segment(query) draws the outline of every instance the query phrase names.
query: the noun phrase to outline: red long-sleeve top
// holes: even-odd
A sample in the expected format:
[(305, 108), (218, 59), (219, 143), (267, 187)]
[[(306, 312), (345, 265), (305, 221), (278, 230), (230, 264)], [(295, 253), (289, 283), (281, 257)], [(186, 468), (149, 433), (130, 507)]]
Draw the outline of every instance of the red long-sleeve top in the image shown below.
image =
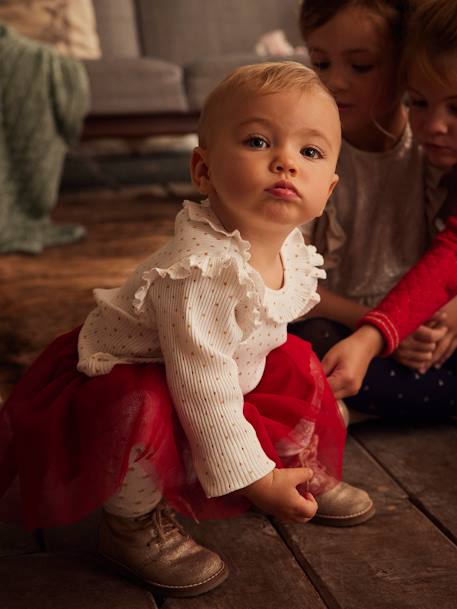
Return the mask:
[(418, 326), (427, 320), (440, 308), (451, 299), (457, 295), (457, 214), (449, 218), (445, 230), (435, 238), (430, 248), (419, 261), (384, 298), (377, 307), (373, 309), (359, 321), (358, 325), (369, 324), (374, 325), (384, 335), (386, 346), (383, 355), (388, 355), (396, 349), (401, 341), (414, 331)]

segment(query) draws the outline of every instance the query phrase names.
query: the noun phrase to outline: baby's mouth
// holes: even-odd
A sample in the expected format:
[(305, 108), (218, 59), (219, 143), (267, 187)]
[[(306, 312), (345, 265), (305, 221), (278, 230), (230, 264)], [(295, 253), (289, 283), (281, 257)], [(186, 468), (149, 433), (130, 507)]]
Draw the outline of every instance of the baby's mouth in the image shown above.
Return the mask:
[(270, 187), (265, 190), (275, 197), (286, 200), (290, 200), (299, 198), (299, 192), (292, 183), (287, 181), (282, 180), (277, 182)]

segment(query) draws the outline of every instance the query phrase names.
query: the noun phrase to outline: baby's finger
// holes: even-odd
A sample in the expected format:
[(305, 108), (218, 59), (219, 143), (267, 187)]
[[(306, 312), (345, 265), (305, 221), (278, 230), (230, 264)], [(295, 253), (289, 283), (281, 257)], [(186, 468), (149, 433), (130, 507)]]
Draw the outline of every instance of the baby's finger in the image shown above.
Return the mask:
[(305, 467), (300, 467), (298, 468), (289, 468), (282, 470), (284, 474), (287, 478), (289, 483), (295, 487), (310, 481), (309, 480), (313, 477), (313, 473), (312, 469)]
[(317, 513), (318, 505), (314, 497), (310, 493), (306, 493), (306, 498), (302, 496), (299, 496), (299, 500), (294, 508), (293, 514), (295, 518), (305, 522), (309, 520)]

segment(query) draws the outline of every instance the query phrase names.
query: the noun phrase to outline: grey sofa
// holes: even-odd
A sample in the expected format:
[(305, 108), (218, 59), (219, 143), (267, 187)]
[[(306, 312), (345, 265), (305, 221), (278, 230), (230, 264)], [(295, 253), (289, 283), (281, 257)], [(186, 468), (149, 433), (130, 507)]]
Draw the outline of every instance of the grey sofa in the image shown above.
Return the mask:
[[(101, 60), (86, 61), (91, 87), (91, 110), (83, 133), (86, 139), (110, 135), (131, 137), (158, 134), (183, 133), (194, 131), (202, 102), (209, 90), (231, 69), (239, 65), (262, 61), (254, 52), (255, 44), (261, 35), (271, 30), (282, 29), (293, 46), (301, 44), (297, 21), (299, 0), (94, 0), (98, 28), (103, 54)], [(296, 56), (297, 60), (304, 61), (303, 56)]]

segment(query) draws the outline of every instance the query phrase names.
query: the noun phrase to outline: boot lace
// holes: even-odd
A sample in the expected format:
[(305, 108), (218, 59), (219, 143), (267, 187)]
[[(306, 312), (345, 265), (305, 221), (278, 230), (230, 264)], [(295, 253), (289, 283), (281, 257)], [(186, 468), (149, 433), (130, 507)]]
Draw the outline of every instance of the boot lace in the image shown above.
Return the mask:
[(172, 509), (163, 502), (160, 502), (158, 506), (146, 514), (137, 518), (136, 520), (149, 528), (153, 536), (147, 544), (148, 548), (152, 544), (156, 537), (159, 542), (164, 542), (168, 534), (172, 532), (177, 531), (184, 536), (186, 535), (184, 529), (181, 524), (177, 521), (176, 516)]

